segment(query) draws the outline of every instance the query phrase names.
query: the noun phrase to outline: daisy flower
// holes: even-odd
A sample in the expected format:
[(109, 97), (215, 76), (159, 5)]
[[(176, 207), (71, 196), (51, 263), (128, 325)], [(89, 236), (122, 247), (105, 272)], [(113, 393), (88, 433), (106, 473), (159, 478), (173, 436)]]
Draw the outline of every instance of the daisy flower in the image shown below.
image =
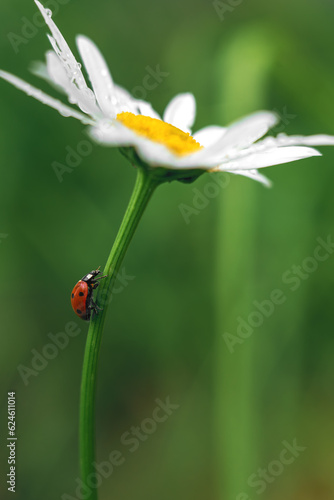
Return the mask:
[(268, 186), (270, 182), (258, 169), (314, 156), (320, 156), (319, 152), (309, 146), (334, 145), (334, 137), (326, 135), (300, 136), (288, 136), (282, 134), (260, 140), (278, 121), (278, 115), (269, 111), (260, 111), (244, 118), (227, 127), (215, 126), (208, 126), (194, 133), (192, 132), (196, 111), (196, 103), (193, 95), (189, 93), (180, 94), (173, 98), (166, 108), (161, 118), (149, 103), (132, 97), (130, 93), (114, 83), (107, 65), (102, 55), (94, 43), (86, 37), (81, 35), (76, 38), (77, 46), (89, 78), (92, 89), (87, 85), (81, 65), (76, 59), (58, 28), (52, 19), (52, 11), (44, 8), (39, 1), (34, 0), (51, 32), (48, 36), (52, 49), (46, 53), (46, 64), (40, 67), (36, 73), (45, 78), (54, 86), (66, 94), (69, 102), (78, 107), (80, 111), (55, 99), (13, 75), (0, 70), (0, 76), (34, 98), (55, 109), (63, 116), (76, 118), (83, 123), (90, 126), (89, 133), (94, 140), (106, 146), (118, 147), (134, 163), (156, 171), (167, 179), (192, 180), (205, 172), (222, 171), (247, 176)]

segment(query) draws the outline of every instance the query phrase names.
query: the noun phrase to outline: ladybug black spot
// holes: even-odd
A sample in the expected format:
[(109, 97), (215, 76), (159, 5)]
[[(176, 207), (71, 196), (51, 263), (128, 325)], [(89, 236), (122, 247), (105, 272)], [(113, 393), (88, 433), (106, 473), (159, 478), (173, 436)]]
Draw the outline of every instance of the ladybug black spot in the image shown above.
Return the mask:
[(72, 293), (71, 297), (74, 298), (74, 293)]
[(84, 296), (84, 293), (83, 292), (79, 292), (79, 296)]
[(79, 309), (76, 310), (76, 311), (78, 315), (82, 315), (82, 311)]

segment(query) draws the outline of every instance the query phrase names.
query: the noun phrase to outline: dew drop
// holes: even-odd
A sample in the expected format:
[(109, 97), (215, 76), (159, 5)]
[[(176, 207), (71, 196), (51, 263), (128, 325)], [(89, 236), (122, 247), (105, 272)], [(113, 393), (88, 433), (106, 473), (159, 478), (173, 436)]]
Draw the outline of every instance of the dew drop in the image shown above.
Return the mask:
[(91, 100), (95, 100), (95, 95), (93, 91), (91, 89), (87, 88), (84, 91), (85, 94), (87, 98), (89, 98)]
[(60, 110), (59, 108), (59, 113), (64, 117), (69, 117), (70, 115), (70, 113), (66, 110), (61, 108)]
[(52, 11), (49, 9), (45, 9), (46, 16), (47, 15), (50, 19), (52, 16)]

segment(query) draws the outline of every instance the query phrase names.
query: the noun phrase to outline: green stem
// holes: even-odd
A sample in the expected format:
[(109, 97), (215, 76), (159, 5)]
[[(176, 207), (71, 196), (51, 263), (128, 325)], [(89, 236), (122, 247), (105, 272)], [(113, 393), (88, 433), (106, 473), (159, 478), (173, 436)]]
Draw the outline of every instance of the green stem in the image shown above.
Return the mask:
[[(120, 228), (103, 272), (107, 277), (101, 280), (97, 298), (97, 302), (104, 309), (92, 318), (89, 329), (86, 344), (83, 366), (81, 389), (80, 416), (80, 460), (81, 476), (83, 483), (91, 492), (85, 500), (98, 500), (97, 489), (91, 486), (95, 483), (95, 469), (93, 464), (95, 460), (95, 427), (94, 422), (96, 381), (98, 360), (105, 318), (113, 287), (119, 269), (134, 233), (146, 207), (159, 181), (152, 176), (149, 171), (142, 168), (138, 168), (136, 183)], [(93, 479), (89, 482), (89, 476)]]

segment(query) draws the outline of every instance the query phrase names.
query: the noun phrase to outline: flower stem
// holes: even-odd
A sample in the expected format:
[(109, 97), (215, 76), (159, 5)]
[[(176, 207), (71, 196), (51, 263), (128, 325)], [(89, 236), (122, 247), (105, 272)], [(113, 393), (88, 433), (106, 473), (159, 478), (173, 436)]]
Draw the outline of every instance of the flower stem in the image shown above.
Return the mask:
[(136, 181), (130, 201), (103, 272), (107, 277), (101, 280), (96, 302), (103, 308), (98, 314), (94, 314), (91, 320), (87, 338), (83, 366), (81, 389), (80, 412), (80, 459), (81, 477), (86, 490), (90, 491), (89, 496), (85, 496), (85, 500), (97, 500), (98, 496), (95, 484), (95, 426), (94, 422), (95, 408), (95, 399), (97, 368), (104, 323), (108, 305), (111, 300), (112, 289), (119, 269), (134, 233), (146, 207), (159, 181), (151, 175), (149, 171), (142, 168), (138, 168)]

